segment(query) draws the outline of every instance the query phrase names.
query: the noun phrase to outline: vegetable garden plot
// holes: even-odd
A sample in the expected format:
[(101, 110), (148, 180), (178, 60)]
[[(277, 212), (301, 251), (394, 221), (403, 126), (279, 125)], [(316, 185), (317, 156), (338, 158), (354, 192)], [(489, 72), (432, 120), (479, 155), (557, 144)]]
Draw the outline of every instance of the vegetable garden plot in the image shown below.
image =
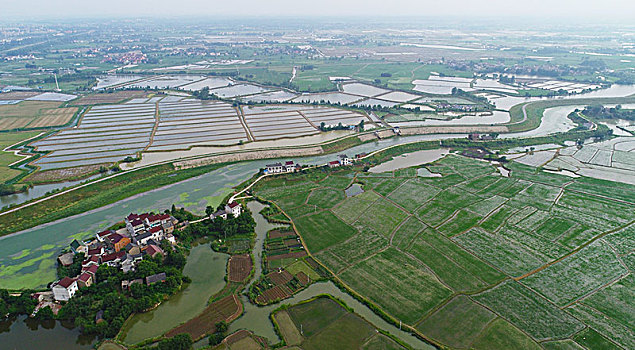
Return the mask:
[(371, 300), (387, 313), (408, 324), (413, 324), (437, 305), (450, 296), (452, 292), (444, 286), (418, 262), (393, 248), (387, 249), (345, 270), (340, 276), (344, 282), (356, 290), (359, 294)]
[(508, 280), (497, 286), (473, 297), (476, 301), (483, 304), (524, 331), (537, 340), (565, 338), (570, 336), (584, 328), (583, 324), (572, 316), (520, 284), (514, 281)]
[(466, 233), (452, 238), (452, 240), (464, 248), (472, 252), (478, 257), (489, 263), (500, 270), (512, 276), (520, 276), (541, 266), (548, 262), (542, 255), (518, 243), (510, 241), (503, 236), (489, 233), (479, 228), (474, 228)]
[(596, 241), (578, 252), (553, 265), (522, 280), (521, 282), (560, 306), (566, 305), (589, 293), (611, 281), (629, 272), (621, 265), (615, 254), (608, 245), (600, 241)]
[(476, 338), (496, 316), (495, 314), (483, 307), (475, 303), (466, 296), (461, 295), (454, 298), (440, 309), (420, 323), (415, 327), (420, 331), (427, 336), (440, 342), (458, 348), (469, 348), (471, 344)]

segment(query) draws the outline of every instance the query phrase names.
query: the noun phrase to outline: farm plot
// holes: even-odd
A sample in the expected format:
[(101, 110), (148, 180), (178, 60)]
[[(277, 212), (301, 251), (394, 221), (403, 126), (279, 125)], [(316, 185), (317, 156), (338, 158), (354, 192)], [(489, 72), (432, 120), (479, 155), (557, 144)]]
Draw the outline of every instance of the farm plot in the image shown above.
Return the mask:
[(314, 253), (336, 244), (342, 242), (351, 237), (357, 232), (357, 231), (343, 222), (329, 211), (323, 211), (318, 213), (301, 217), (296, 220), (296, 225), (298, 229), (305, 241), (309, 250)]
[(522, 283), (536, 291), (560, 306), (566, 305), (612, 281), (627, 274), (628, 270), (621, 265), (615, 254), (608, 245), (600, 241), (596, 241), (578, 252), (553, 265), (522, 280)]
[(30, 128), (56, 126), (65, 124), (69, 122), (78, 108), (58, 108), (61, 103), (52, 101), (23, 101), (15, 104), (5, 105), (0, 105), (0, 130), (9, 130), (21, 128)]
[(472, 251), (475, 255), (508, 274), (514, 276), (519, 276), (543, 265), (549, 261), (537, 252), (529, 249), (525, 246), (507, 239), (502, 236), (489, 233), (479, 228), (474, 228), (466, 233), (452, 239), (465, 249)]
[(172, 76), (161, 76), (147, 80), (144, 80), (126, 85), (128, 87), (140, 88), (163, 89), (171, 89), (178, 88), (182, 86), (203, 80), (206, 77), (202, 76), (178, 75)]
[(346, 267), (353, 264), (362, 259), (387, 246), (389, 241), (384, 236), (377, 233), (370, 229), (363, 229), (362, 231), (346, 241), (330, 247), (316, 255), (329, 268), (337, 273)]
[[(632, 315), (635, 313), (635, 306), (631, 304), (635, 297), (635, 277), (630, 275), (607, 287), (602, 289), (580, 302), (581, 305), (587, 306), (591, 309), (596, 310), (598, 316), (602, 316), (608, 319), (617, 326), (621, 324), (626, 328), (635, 329), (635, 321)], [(605, 327), (598, 328), (601, 332), (610, 337), (611, 335), (604, 332)], [(633, 347), (627, 344), (622, 342), (625, 347)], [(631, 333), (630, 339), (634, 339)]]
[(438, 231), (447, 236), (452, 237), (456, 235), (461, 234), (465, 232), (473, 227), (480, 221), (481, 217), (471, 211), (461, 209), (451, 218), (437, 228)]
[(326, 188), (324, 189), (314, 189), (308, 199), (307, 204), (316, 206), (322, 208), (331, 208), (345, 198), (344, 191)]
[(370, 99), (366, 99), (350, 104), (351, 106), (360, 107), (372, 107), (377, 106), (390, 108), (398, 105), (401, 103), (396, 102), (381, 100), (383, 99), (373, 98), (368, 98)]
[(513, 281), (507, 281), (491, 289), (475, 296), (476, 301), (483, 304), (527, 333), (537, 340), (566, 338), (585, 327), (582, 323), (567, 313), (518, 283)]
[(349, 197), (333, 209), (333, 212), (345, 222), (351, 224), (356, 221), (359, 216), (364, 212), (376, 201), (380, 198), (376, 193), (371, 191), (367, 191), (353, 197)]
[(190, 335), (192, 339), (197, 340), (206, 335), (215, 332), (215, 323), (222, 321), (228, 321), (235, 317), (237, 317), (242, 308), (242, 306), (235, 295), (230, 295), (211, 304), (199, 315), (183, 324), (167, 332), (165, 337), (173, 337), (178, 334), (186, 333)]
[[(346, 349), (362, 349), (363, 344), (378, 342), (386, 349), (402, 349), (402, 347), (387, 336), (378, 335), (373, 326), (356, 314), (351, 312), (334, 300), (327, 296), (315, 299), (292, 306), (286, 310), (277, 312), (273, 316), (279, 326), (285, 342), (289, 345), (299, 345), (303, 349), (341, 348)], [(303, 329), (300, 335), (299, 329)]]
[(277, 139), (287, 137), (294, 137), (310, 135), (320, 133), (310, 122), (305, 119), (299, 111), (285, 108), (257, 107), (243, 108), (243, 114), (248, 128), (255, 141)]
[(159, 121), (150, 150), (160, 147), (187, 148), (195, 144), (233, 144), (249, 140), (236, 110), (231, 105), (221, 102), (213, 102), (192, 100), (168, 103), (159, 103)]
[(415, 216), (411, 216), (398, 227), (391, 238), (391, 244), (399, 248), (399, 249), (406, 250), (410, 245), (414, 238), (424, 230), (428, 226), (419, 221)]
[(96, 86), (93, 87), (93, 90), (97, 90), (117, 87), (121, 85), (125, 85), (126, 83), (130, 83), (134, 81), (142, 79), (142, 76), (130, 75), (107, 75), (105, 76), (101, 76), (96, 78), (97, 82)]
[(303, 107), (299, 112), (315, 126), (320, 126), (323, 122), (325, 126), (336, 126), (340, 124), (344, 126), (354, 126), (360, 124), (361, 120), (367, 123), (371, 120), (361, 113), (328, 107)]
[(233, 256), (229, 259), (228, 266), (228, 280), (232, 282), (241, 282), (245, 280), (250, 274), (252, 269), (252, 262), (251, 257), (247, 254), (243, 255), (237, 255)]
[(490, 322), (496, 318), (495, 314), (483, 307), (475, 303), (466, 296), (461, 295), (454, 298), (440, 309), (428, 317), (416, 326), (417, 329), (427, 336), (440, 342), (456, 348), (469, 348), (472, 343), (485, 329)]
[[(586, 342), (578, 333), (586, 327), (596, 334), (588, 342), (603, 345), (615, 343), (624, 348), (633, 348), (633, 279), (629, 272), (635, 264), (633, 226), (632, 190), (628, 186), (584, 178), (566, 178), (542, 174), (534, 169), (512, 163), (511, 178), (492, 177), (490, 164), (452, 155), (435, 162), (430, 167), (443, 175), (437, 178), (417, 178), (414, 172), (371, 174), (367, 172), (313, 175), (293, 175), (276, 184), (288, 190), (266, 197), (277, 202), (293, 202), (297, 207), (308, 196), (308, 192), (299, 191), (290, 180), (295, 176), (305, 191), (341, 190), (355, 178), (363, 184), (365, 192), (342, 200), (331, 209), (320, 212), (298, 211), (303, 216), (289, 215), (305, 242), (320, 245), (316, 257), (346, 285), (390, 315), (409, 324), (446, 346), (481, 349), (500, 348), (538, 348), (543, 344), (548, 348)], [(478, 317), (489, 313), (488, 317), (461, 327), (458, 318)], [(302, 221), (319, 214), (339, 219), (334, 221), (322, 219), (316, 224)], [(330, 239), (329, 234), (346, 229), (350, 233)], [(463, 293), (471, 294), (444, 304), (451, 295), (456, 298)], [(571, 252), (584, 244), (584, 248)]]
[(408, 215), (407, 213), (389, 201), (383, 198), (380, 198), (370, 206), (356, 222), (355, 226), (371, 229), (378, 233), (382, 234), (388, 238), (392, 232)]
[(334, 92), (330, 93), (326, 93), (304, 94), (292, 100), (295, 102), (299, 102), (311, 104), (312, 103), (322, 103), (339, 104), (343, 105), (352, 103), (353, 102), (361, 100), (364, 97), (338, 92)]
[(64, 102), (72, 100), (76, 98), (77, 96), (75, 95), (65, 94), (53, 92), (47, 92), (26, 98), (25, 101), (45, 101)]
[(366, 298), (372, 301), (389, 314), (408, 324), (413, 324), (438, 304), (450, 296), (452, 292), (444, 286), (418, 262), (393, 248), (388, 248), (349, 268), (339, 275), (343, 281)]
[(78, 99), (72, 102), (72, 105), (80, 106), (84, 106), (104, 104), (114, 104), (123, 102), (125, 100), (133, 98), (139, 98), (145, 96), (146, 92), (142, 91), (116, 91), (109, 93), (94, 93), (82, 96)]
[(65, 129), (58, 133), (33, 143), (37, 150), (51, 152), (45, 157), (39, 159), (34, 163), (44, 169), (53, 169), (84, 165), (111, 163), (133, 155), (146, 148), (150, 140), (150, 136), (155, 125), (155, 105), (151, 104), (139, 105), (122, 105), (95, 106), (85, 113), (77, 127)]
[(526, 349), (524, 350), (542, 349), (539, 345), (524, 333), (504, 320), (499, 318), (490, 323), (488, 326), (474, 342), (472, 345), (473, 348), (478, 350), (501, 349)]

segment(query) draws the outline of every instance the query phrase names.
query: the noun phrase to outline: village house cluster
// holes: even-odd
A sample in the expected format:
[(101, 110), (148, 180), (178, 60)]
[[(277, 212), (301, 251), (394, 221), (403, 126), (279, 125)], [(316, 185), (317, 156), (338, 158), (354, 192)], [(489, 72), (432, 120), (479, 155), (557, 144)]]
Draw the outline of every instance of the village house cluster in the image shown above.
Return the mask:
[[(81, 253), (85, 255), (80, 274), (74, 277), (65, 277), (51, 285), (52, 294), (55, 301), (68, 301), (81, 288), (90, 286), (96, 279), (96, 273), (99, 266), (103, 264), (118, 268), (125, 272), (133, 270), (138, 262), (147, 256), (165, 255), (160, 246), (161, 241), (165, 240), (173, 244), (177, 244), (173, 232), (178, 221), (173, 217), (167, 214), (159, 214), (145, 213), (143, 214), (130, 214), (125, 219), (125, 227), (118, 230), (108, 230), (97, 233), (95, 238), (88, 241), (81, 242), (77, 240), (73, 240), (70, 245), (70, 252), (58, 256), (59, 263), (64, 266), (69, 266), (73, 264), (76, 255)], [(146, 276), (146, 283), (150, 284), (165, 280), (165, 275), (161, 276)]]

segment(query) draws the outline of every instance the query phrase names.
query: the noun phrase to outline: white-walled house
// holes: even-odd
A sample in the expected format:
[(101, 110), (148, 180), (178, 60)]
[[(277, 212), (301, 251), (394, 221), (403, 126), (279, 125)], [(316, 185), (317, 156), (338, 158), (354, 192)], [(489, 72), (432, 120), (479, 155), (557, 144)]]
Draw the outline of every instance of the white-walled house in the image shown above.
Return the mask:
[(228, 215), (229, 214), (231, 213), (235, 218), (239, 216), (242, 212), (242, 208), (240, 204), (236, 202), (230, 202), (232, 203), (228, 203), (225, 207), (225, 211)]
[(60, 301), (67, 301), (74, 296), (78, 289), (78, 286), (76, 280), (68, 277), (65, 277), (59, 281), (52, 286), (52, 290), (54, 295), (55, 300)]
[(278, 162), (279, 163), (275, 163), (266, 165), (266, 169), (265, 167), (267, 173), (281, 173), (285, 171), (285, 168), (282, 163)]
[(340, 155), (339, 156), (339, 161), (342, 166), (347, 166), (352, 164), (352, 159), (350, 159), (346, 154), (342, 154)]

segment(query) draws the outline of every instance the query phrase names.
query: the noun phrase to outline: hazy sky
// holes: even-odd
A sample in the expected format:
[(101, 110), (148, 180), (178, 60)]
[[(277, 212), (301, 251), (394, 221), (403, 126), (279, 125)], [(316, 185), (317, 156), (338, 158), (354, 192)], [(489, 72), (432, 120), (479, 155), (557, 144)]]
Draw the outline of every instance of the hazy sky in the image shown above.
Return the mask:
[(119, 16), (131, 17), (146, 16), (213, 16), (217, 15), (276, 16), (331, 16), (336, 15), (347, 16), (351, 15), (370, 16), (434, 16), (453, 15), (464, 16), (583, 17), (604, 20), (614, 17), (635, 21), (635, 0), (442, 0), (315, 0), (311, 1), (299, 0), (0, 0), (0, 18), (9, 20), (26, 17), (44, 17), (51, 18), (72, 17)]

